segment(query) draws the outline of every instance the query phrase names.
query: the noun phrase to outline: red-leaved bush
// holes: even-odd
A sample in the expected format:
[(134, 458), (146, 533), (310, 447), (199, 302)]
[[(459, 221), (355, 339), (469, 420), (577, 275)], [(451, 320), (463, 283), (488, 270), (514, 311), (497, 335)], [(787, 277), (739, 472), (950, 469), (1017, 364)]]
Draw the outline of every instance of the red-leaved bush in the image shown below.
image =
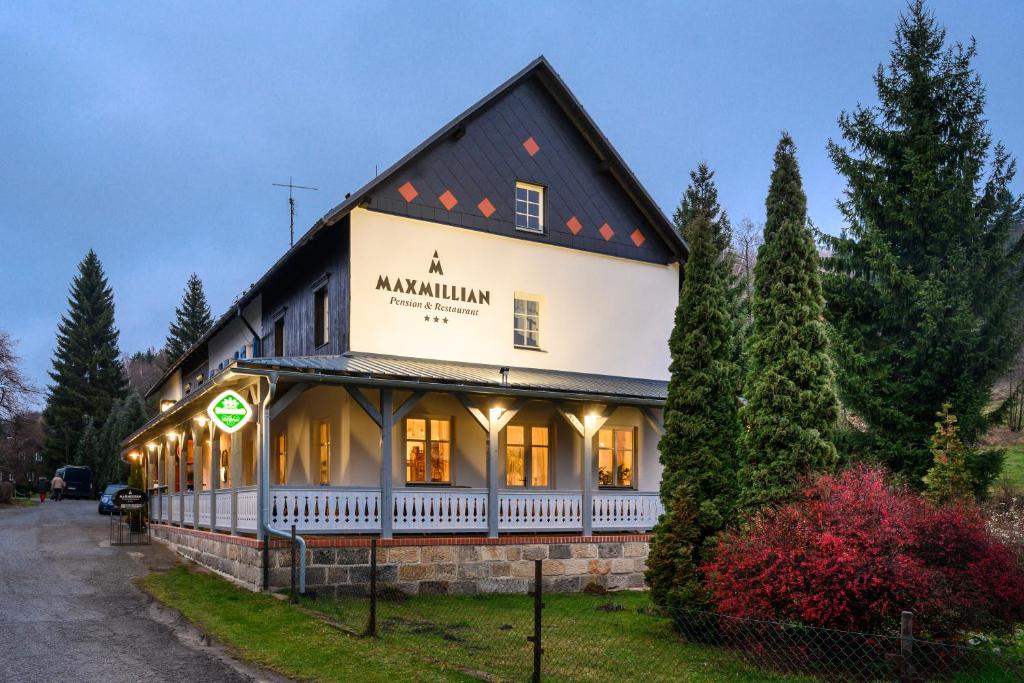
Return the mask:
[(932, 637), (951, 637), (969, 630), (1008, 630), (1024, 618), (1024, 576), (1011, 550), (990, 535), (978, 510), (969, 505), (934, 507), (917, 494), (890, 486), (883, 471), (857, 466), (837, 476), (821, 476), (808, 486), (797, 502), (755, 516), (743, 530), (722, 534), (713, 560), (703, 567), (711, 597), (719, 610), (730, 615), (793, 620), (824, 627), (873, 632), (887, 630), (898, 623), (901, 610), (914, 610), (919, 630)]

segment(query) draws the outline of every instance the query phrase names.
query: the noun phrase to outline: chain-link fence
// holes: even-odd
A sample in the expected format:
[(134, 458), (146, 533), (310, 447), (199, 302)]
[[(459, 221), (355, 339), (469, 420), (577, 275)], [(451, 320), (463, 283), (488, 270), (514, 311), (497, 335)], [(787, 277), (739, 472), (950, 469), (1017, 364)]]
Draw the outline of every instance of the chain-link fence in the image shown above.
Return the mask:
[(378, 584), (372, 563), (368, 585), (351, 593), (300, 602), (330, 625), (353, 636), (376, 638), (389, 657), (415, 658), (461, 678), (498, 681), (724, 681), (1024, 681), (1024, 657), (1011, 645), (1001, 647), (979, 636), (966, 644), (944, 644), (915, 637), (912, 616), (906, 612), (899, 635), (864, 634), (691, 610), (663, 611), (652, 606), (645, 592), (562, 594), (544, 593), (543, 563), (537, 560), (532, 585), (542, 590), (528, 595), (487, 594), (407, 596), (391, 584)]

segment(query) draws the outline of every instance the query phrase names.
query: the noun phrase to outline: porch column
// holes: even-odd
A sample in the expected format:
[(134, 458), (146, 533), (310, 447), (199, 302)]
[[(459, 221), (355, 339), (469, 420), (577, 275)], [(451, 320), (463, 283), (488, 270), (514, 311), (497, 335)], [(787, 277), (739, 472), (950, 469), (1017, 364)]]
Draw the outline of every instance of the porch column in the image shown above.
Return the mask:
[(217, 511), (217, 491), (219, 490), (220, 478), (220, 452), (216, 426), (211, 419), (209, 428), (210, 438), (210, 480), (211, 484), (210, 489), (210, 521), (209, 525), (210, 531), (216, 531)]
[(555, 405), (558, 411), (583, 440), (581, 452), (581, 487), (582, 491), (581, 512), (583, 535), (592, 536), (593, 508), (593, 481), (594, 473), (593, 442), (595, 437), (617, 407), (608, 404), (599, 410), (585, 408), (582, 422), (572, 410), (563, 405)]
[(179, 516), (179, 526), (184, 527), (184, 498), (187, 486), (187, 466), (186, 461), (187, 457), (186, 448), (187, 438), (190, 433), (190, 426), (186, 424), (183, 428), (175, 448), (177, 463), (179, 484), (179, 504), (178, 508)]
[(198, 530), (200, 527), (199, 521), (200, 517), (199, 510), (199, 493), (203, 491), (203, 470), (204, 450), (203, 446), (206, 429), (205, 421), (200, 421), (200, 429), (198, 430), (190, 423), (192, 432), (193, 482), (192, 502), (193, 512), (193, 521), (192, 528)]
[(241, 460), (243, 456), (242, 439), (242, 431), (236, 431), (230, 435), (230, 459), (229, 463), (231, 472), (230, 476), (231, 488), (231, 496), (230, 531), (231, 535), (237, 535), (238, 499), (238, 489), (242, 474), (242, 464)]
[(347, 385), (346, 390), (356, 402), (381, 429), (380, 504), (381, 538), (392, 538), (393, 532), (394, 501), (392, 480), (393, 474), (393, 429), (396, 422), (400, 422), (416, 406), (426, 392), (415, 392), (401, 404), (397, 411), (393, 407), (393, 391), (385, 387), (380, 390), (380, 406), (379, 410), (370, 402), (358, 387)]
[(381, 501), (381, 537), (387, 539), (392, 538), (393, 530), (394, 502), (393, 497), (393, 428), (394, 424), (393, 407), (393, 395), (391, 389), (382, 389), (380, 393), (381, 464), (380, 471)]

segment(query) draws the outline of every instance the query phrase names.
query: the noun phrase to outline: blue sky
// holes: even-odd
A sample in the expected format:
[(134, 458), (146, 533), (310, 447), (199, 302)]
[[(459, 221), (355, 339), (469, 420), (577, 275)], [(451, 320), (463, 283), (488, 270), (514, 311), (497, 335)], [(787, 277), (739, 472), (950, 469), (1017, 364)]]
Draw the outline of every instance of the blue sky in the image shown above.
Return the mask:
[[(51, 3), (37, 1), (0, 4), (0, 325), (16, 338), (28, 372), (40, 385), (46, 381), (55, 331), (75, 266), (90, 247), (99, 253), (114, 289), (123, 352), (161, 344), (189, 272), (201, 274), (216, 316), (281, 254), (288, 242), (286, 192), (270, 185), (288, 179), (321, 189), (299, 195), (298, 231), (303, 231), (340, 200), (538, 55), (545, 54), (666, 212), (673, 210), (695, 163), (706, 158), (718, 172), (721, 200), (734, 219), (762, 220), (771, 156), (780, 129), (789, 129), (798, 144), (811, 217), (818, 226), (833, 233), (842, 225), (834, 204), (843, 187), (824, 151), (840, 111), (875, 100), (871, 76), (887, 55), (902, 2), (860, 0), (824, 2), (577, 2)], [(987, 86), (990, 129), (1017, 156), (1024, 155), (1024, 81), (1019, 40), (1024, 31), (1024, 3), (944, 0), (931, 3), (953, 40), (978, 39), (977, 66)]]

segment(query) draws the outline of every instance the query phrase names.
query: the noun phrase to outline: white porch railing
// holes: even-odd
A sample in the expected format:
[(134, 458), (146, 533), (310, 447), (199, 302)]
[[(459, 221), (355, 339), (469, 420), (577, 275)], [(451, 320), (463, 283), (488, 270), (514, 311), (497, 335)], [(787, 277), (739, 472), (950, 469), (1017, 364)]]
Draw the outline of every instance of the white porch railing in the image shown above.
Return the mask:
[(187, 492), (183, 495), (181, 503), (183, 507), (184, 515), (184, 524), (189, 525), (193, 525), (194, 521), (194, 504), (193, 499), (194, 493)]
[(573, 531), (582, 529), (582, 494), (577, 491), (536, 491), (500, 491), (499, 498), (498, 523), (500, 531), (559, 530)]
[(231, 495), (232, 491), (229, 489), (218, 489), (214, 494), (216, 502), (215, 509), (216, 519), (213, 520), (215, 528), (229, 530), (231, 526)]
[(275, 487), (271, 493), (271, 525), (282, 531), (289, 531), (293, 523), (299, 532), (322, 531), (371, 532), (380, 530), (380, 488), (304, 487)]
[(257, 487), (251, 487), (241, 488), (237, 490), (237, 516), (236, 527), (239, 532), (255, 533), (257, 529), (258, 515), (258, 494)]
[(166, 508), (167, 512), (165, 521), (170, 522), (177, 522), (179, 518), (177, 513), (178, 505), (178, 496), (174, 492), (167, 495), (167, 504)]
[(474, 531), (487, 531), (487, 492), (472, 489), (422, 490), (412, 489), (394, 490), (394, 508), (393, 529), (397, 532)]
[(198, 510), (199, 518), (198, 522), (201, 527), (209, 528), (211, 520), (211, 491), (201, 491), (196, 494), (198, 497)]
[(595, 493), (593, 504), (593, 528), (604, 530), (648, 530), (653, 529), (663, 509), (658, 493), (626, 491), (624, 492), (605, 492)]

